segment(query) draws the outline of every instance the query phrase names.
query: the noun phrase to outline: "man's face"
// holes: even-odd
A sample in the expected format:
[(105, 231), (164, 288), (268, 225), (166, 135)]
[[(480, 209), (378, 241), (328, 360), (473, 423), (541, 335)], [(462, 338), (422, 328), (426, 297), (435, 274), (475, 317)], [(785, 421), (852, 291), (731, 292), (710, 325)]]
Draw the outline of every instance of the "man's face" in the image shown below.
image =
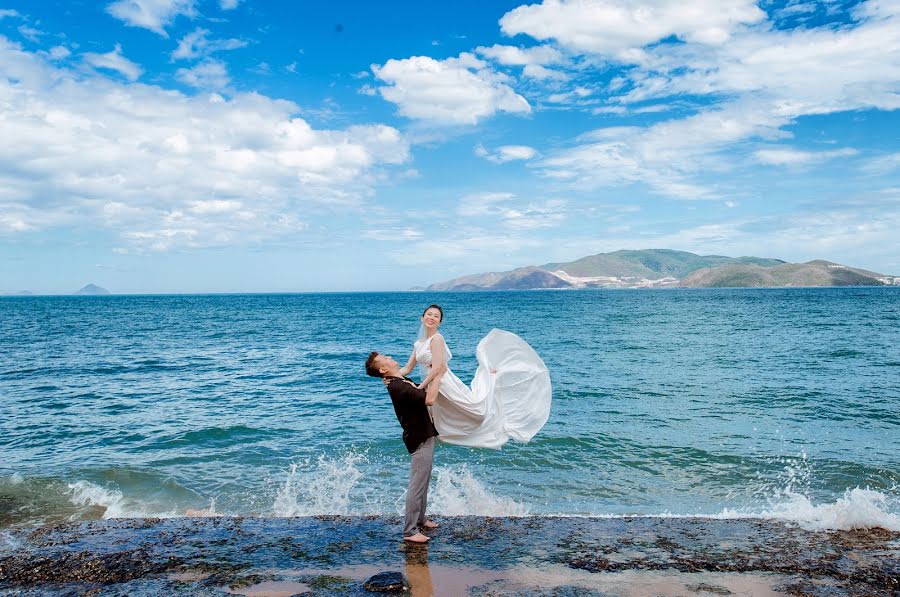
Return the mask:
[(395, 368), (398, 364), (391, 356), (379, 354), (373, 361), (376, 367), (383, 373), (387, 370)]

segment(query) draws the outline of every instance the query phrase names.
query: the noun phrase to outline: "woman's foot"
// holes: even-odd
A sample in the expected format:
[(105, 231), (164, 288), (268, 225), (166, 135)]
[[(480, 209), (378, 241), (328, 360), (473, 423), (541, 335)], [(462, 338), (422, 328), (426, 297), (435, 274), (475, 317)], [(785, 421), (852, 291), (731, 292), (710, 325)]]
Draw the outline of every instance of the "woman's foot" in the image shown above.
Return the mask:
[(421, 526), (422, 526), (428, 529), (434, 529), (439, 527), (439, 524), (435, 522), (430, 520), (426, 520)]
[(428, 542), (430, 538), (426, 536), (421, 533), (416, 533), (415, 535), (409, 536), (404, 536), (404, 541), (416, 543), (423, 543)]

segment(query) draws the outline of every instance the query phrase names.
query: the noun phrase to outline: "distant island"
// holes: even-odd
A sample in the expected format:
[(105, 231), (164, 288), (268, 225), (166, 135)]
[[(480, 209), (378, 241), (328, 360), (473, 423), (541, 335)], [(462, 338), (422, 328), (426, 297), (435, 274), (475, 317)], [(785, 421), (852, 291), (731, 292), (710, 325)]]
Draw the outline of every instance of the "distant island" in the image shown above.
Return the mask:
[(106, 289), (96, 285), (92, 284), (88, 284), (73, 294), (78, 295), (110, 295), (111, 293)]
[(571, 262), (522, 267), (509, 271), (467, 275), (427, 286), (427, 291), (456, 291), (606, 288), (718, 288), (867, 286), (900, 285), (900, 277), (886, 275), (823, 260), (816, 260), (804, 263), (791, 263), (778, 259), (754, 257), (731, 257), (716, 255), (700, 255), (688, 252), (665, 249), (623, 250), (584, 257)]

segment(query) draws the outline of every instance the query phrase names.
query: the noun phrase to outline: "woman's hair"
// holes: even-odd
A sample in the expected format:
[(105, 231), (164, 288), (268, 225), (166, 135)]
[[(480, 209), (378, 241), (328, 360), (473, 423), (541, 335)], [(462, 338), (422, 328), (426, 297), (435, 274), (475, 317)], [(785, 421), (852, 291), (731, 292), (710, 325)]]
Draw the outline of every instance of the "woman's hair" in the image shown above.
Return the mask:
[(427, 311), (432, 308), (436, 309), (440, 312), (441, 316), (440, 320), (442, 323), (444, 314), (442, 309), (439, 305), (435, 304), (431, 304), (423, 311), (422, 315), (424, 316)]

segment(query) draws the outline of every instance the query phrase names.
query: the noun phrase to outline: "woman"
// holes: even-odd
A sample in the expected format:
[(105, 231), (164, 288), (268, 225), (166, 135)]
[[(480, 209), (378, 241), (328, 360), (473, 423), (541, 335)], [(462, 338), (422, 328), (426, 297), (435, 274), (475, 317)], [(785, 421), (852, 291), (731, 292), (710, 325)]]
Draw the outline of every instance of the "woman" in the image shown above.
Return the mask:
[(422, 314), (420, 336), (406, 366), (401, 369), (402, 375), (408, 375), (417, 363), (423, 366), (425, 375), (419, 387), (427, 390), (427, 403), (432, 405), (434, 423), (443, 442), (473, 447), (499, 448), (510, 439), (527, 442), (539, 431), (549, 416), (551, 393), (549, 373), (540, 357), (525, 341), (510, 332), (495, 329), (479, 342), (476, 353), (479, 364), (470, 389), (447, 366), (452, 356), (439, 330), (444, 313), (439, 305), (431, 305)]

